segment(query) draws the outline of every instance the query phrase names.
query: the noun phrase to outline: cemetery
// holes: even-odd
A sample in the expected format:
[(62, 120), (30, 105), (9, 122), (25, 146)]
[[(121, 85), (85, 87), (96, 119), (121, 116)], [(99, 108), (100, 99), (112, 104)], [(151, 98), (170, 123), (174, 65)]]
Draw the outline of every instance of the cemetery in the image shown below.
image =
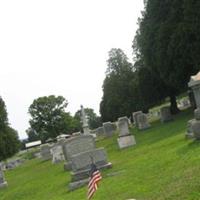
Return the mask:
[(141, 200), (200, 200), (200, 47), (200, 11), (200, 1), (180, 1), (176, 0), (166, 1), (155, 0), (115, 1), (44, 1), (30, 1), (0, 2), (2, 21), (1, 41), (0, 50), (3, 56), (0, 60), (1, 70), (0, 91), (0, 200)]
[[(87, 149), (85, 149), (86, 153), (91, 150), (95, 153), (99, 151), (103, 153), (102, 155), (104, 158), (104, 150), (100, 147), (104, 147), (107, 155), (106, 160), (112, 163), (112, 168), (101, 171), (103, 176), (100, 188), (94, 198), (98, 200), (104, 199), (109, 200), (114, 196), (116, 200), (129, 199), (134, 197), (136, 199), (190, 199), (188, 198), (198, 199), (199, 178), (200, 174), (198, 157), (200, 152), (198, 141), (185, 138), (187, 123), (193, 116), (193, 110), (190, 108), (185, 110), (181, 113), (173, 117), (174, 120), (164, 123), (158, 120), (151, 123), (151, 128), (140, 130), (134, 125), (130, 125), (127, 130), (127, 120), (125, 117), (119, 118), (118, 123), (119, 132), (117, 132), (111, 137), (106, 136), (102, 139), (94, 143), (94, 138), (88, 135), (76, 136), (81, 138), (87, 137), (91, 138), (89, 144), (86, 145)], [(16, 199), (25, 200), (29, 195), (29, 199), (66, 199), (81, 200), (85, 198), (87, 187), (83, 185), (82, 187), (70, 192), (69, 187), (71, 180), (77, 180), (73, 173), (80, 169), (84, 169), (86, 165), (82, 165), (79, 161), (83, 158), (87, 164), (87, 158), (84, 152), (83, 155), (71, 156), (73, 152), (72, 149), (66, 150), (64, 154), (68, 161), (72, 162), (72, 172), (63, 170), (63, 165), (65, 161), (61, 161), (54, 165), (45, 149), (44, 157), (46, 161), (42, 158), (35, 158), (27, 161), (20, 166), (12, 170), (8, 170), (4, 171), (5, 177), (2, 184), (7, 186), (0, 190), (0, 199)], [(126, 148), (120, 149), (117, 140), (121, 137), (126, 137), (134, 137), (132, 145)], [(82, 148), (78, 142), (76, 150)], [(74, 143), (74, 138), (70, 139)], [(190, 184), (188, 187), (188, 180)]]

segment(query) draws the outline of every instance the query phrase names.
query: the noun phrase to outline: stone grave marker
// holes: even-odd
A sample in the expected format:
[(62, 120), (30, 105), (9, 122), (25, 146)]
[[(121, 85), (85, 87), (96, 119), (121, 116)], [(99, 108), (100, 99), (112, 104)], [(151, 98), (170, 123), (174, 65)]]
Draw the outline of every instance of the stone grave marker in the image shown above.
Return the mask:
[(22, 159), (17, 158), (17, 159), (7, 161), (6, 165), (6, 169), (10, 170), (15, 168), (20, 165), (26, 160)]
[(109, 137), (113, 136), (114, 132), (116, 131), (116, 127), (115, 124), (114, 124), (110, 122), (107, 122), (103, 123), (103, 126), (105, 137)]
[(170, 107), (168, 106), (164, 106), (166, 107), (162, 107), (160, 110), (160, 112), (161, 122), (163, 122), (164, 123), (172, 120), (173, 119), (170, 111)]
[(3, 188), (7, 186), (7, 182), (5, 180), (3, 170), (1, 169), (1, 165), (0, 168), (0, 188)]
[(194, 114), (195, 119), (192, 121), (192, 131), (195, 139), (200, 140), (200, 108), (196, 108), (198, 109), (195, 109)]
[(191, 76), (189, 84), (188, 82), (188, 87), (191, 88), (193, 95), (190, 95), (194, 97), (195, 102), (190, 105), (195, 104), (196, 108), (194, 112), (195, 119), (189, 120), (187, 125), (187, 129), (186, 138), (188, 135), (192, 137), (193, 135), (198, 141), (200, 138), (200, 105), (200, 73), (199, 71), (196, 75), (192, 76)]
[(50, 148), (51, 148), (49, 144), (44, 144), (40, 146), (40, 153), (42, 160), (48, 160), (52, 159), (52, 154), (51, 156)]
[(191, 139), (189, 138), (194, 138), (194, 134), (192, 129), (192, 125), (195, 121), (195, 119), (190, 119), (192, 120), (189, 120), (187, 124), (187, 128), (186, 135), (185, 134), (186, 138)]
[(192, 90), (194, 95), (195, 101), (197, 107), (200, 108), (200, 73), (199, 71), (196, 75), (192, 76), (191, 75), (190, 82), (188, 84), (188, 88), (189, 86)]
[(55, 164), (65, 160), (63, 153), (63, 149), (61, 145), (55, 144), (51, 149), (52, 159), (52, 163)]
[(72, 156), (77, 154), (83, 152), (89, 151), (95, 149), (95, 141), (93, 136), (89, 135), (79, 135), (81, 136), (72, 137), (74, 138), (67, 139), (63, 145), (63, 151), (66, 162), (67, 161), (64, 165), (64, 169), (66, 170), (70, 170), (71, 168), (71, 158)]
[(144, 130), (150, 128), (150, 123), (149, 125), (148, 119), (146, 115), (147, 114), (142, 113), (137, 116), (138, 125), (138, 129), (140, 130)]
[(104, 128), (102, 127), (98, 127), (96, 130), (97, 137), (98, 136), (104, 136), (105, 135)]
[(135, 126), (138, 127), (138, 117), (137, 119), (138, 115), (142, 114), (142, 111), (136, 111), (138, 112), (133, 112), (132, 115), (134, 123)]
[(122, 117), (118, 119), (118, 123), (116, 124), (118, 124), (119, 136), (117, 140), (118, 142), (119, 148), (121, 149), (131, 146), (135, 145), (136, 143), (134, 136), (130, 134), (129, 129), (128, 122), (128, 118), (126, 117)]
[(96, 164), (99, 169), (112, 167), (111, 163), (107, 163), (107, 156), (105, 151), (104, 148), (100, 148), (96, 149), (95, 146), (95, 141), (92, 135), (81, 135), (67, 140), (64, 145), (64, 154), (67, 161), (67, 164), (65, 164), (65, 169), (71, 170), (71, 182), (69, 185), (69, 190), (73, 190), (87, 183), (89, 176), (90, 167), (93, 161)]

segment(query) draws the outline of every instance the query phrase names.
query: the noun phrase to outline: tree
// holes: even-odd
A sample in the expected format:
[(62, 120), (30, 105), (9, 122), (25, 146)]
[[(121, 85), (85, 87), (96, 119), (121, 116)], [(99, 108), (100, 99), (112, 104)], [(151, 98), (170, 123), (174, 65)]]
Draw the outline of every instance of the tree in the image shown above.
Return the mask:
[(2, 98), (0, 96), (0, 130), (4, 130), (8, 125), (8, 121), (6, 107), (4, 102)]
[(144, 112), (148, 112), (148, 109), (156, 105), (161, 103), (162, 101), (166, 96), (165, 90), (162, 89), (165, 88), (164, 84), (160, 79), (160, 78), (153, 73), (147, 68), (143, 67), (141, 67), (137, 70), (138, 82), (137, 86), (138, 92), (140, 105), (138, 110), (143, 110)]
[(29, 121), (31, 129), (27, 129), (28, 135), (30, 140), (37, 139), (41, 139), (43, 143), (45, 141), (49, 138), (54, 138), (59, 135), (63, 133), (72, 133), (75, 128), (74, 125), (74, 121), (70, 114), (70, 113), (65, 112), (65, 108), (66, 108), (68, 104), (67, 99), (66, 101), (64, 97), (60, 96), (57, 96), (52, 95), (48, 96), (40, 97), (37, 99), (35, 99), (29, 108), (29, 113), (31, 117), (30, 121)]
[(120, 49), (111, 49), (109, 52), (108, 67), (106, 72), (106, 76), (104, 80), (103, 87), (103, 95), (102, 100), (100, 104), (100, 111), (103, 121), (115, 121), (118, 117), (126, 115), (129, 116), (131, 115), (132, 111), (134, 111), (136, 107), (137, 97), (138, 97), (137, 92), (138, 92), (136, 86), (137, 82), (137, 78), (135, 74), (135, 70), (132, 64), (129, 62), (127, 57), (124, 52)]
[(143, 16), (139, 21), (139, 28), (135, 38), (133, 47), (136, 54), (136, 60), (143, 63), (145, 68), (149, 70), (155, 77), (159, 77), (161, 81), (166, 94), (166, 95), (170, 97), (172, 114), (178, 112), (176, 101), (176, 96), (187, 89), (187, 84), (191, 75), (192, 74), (196, 73), (199, 68), (200, 60), (199, 56), (200, 50), (199, 46), (200, 42), (200, 35), (199, 37), (200, 29), (199, 23), (200, 17), (199, 11), (200, 5), (199, 1), (174, 0), (170, 1), (166, 0), (161, 1), (159, 0), (148, 0), (145, 5), (145, 11), (143, 12)]
[(2, 98), (0, 96), (0, 161), (3, 160), (4, 160), (14, 155), (19, 150), (20, 144), (18, 137), (17, 131), (12, 128), (8, 125), (8, 120), (6, 108), (5, 104)]

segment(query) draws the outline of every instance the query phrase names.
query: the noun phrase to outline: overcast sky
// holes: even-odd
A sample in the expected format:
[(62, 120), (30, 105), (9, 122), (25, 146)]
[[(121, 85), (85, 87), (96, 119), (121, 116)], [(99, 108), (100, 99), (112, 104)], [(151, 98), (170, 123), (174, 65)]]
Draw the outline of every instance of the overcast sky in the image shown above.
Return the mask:
[(99, 113), (99, 106), (102, 96), (102, 86), (107, 66), (108, 52), (111, 48), (121, 48), (132, 61), (132, 50), (131, 46), (137, 27), (138, 29), (137, 20), (141, 15), (141, 11), (143, 8), (143, 0), (45, 0), (6, 0), (0, 2), (0, 94), (5, 102), (7, 107), (9, 121), (12, 127), (18, 131), (20, 138), (26, 138), (25, 130), (28, 128), (28, 119), (29, 121), (28, 108), (33, 100), (41, 96), (51, 95), (51, 94), (64, 96), (69, 102), (67, 109), (72, 115), (79, 109), (81, 104), (85, 107), (93, 108), (98, 115)]

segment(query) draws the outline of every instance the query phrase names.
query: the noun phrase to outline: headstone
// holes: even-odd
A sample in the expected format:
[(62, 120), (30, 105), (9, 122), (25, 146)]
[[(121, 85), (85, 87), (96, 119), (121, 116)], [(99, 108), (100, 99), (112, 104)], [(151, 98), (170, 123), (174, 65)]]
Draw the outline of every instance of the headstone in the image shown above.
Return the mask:
[(164, 106), (166, 107), (162, 107), (160, 110), (160, 116), (161, 114), (160, 118), (161, 116), (161, 122), (165, 123), (166, 122), (171, 121), (173, 119), (170, 111), (170, 107), (168, 106)]
[(40, 146), (40, 152), (42, 160), (48, 160), (52, 159), (52, 154), (51, 156), (50, 148), (51, 148), (49, 144), (44, 144)]
[(3, 172), (1, 168), (0, 169), (0, 188), (3, 188), (7, 186), (7, 182), (5, 180)]
[(20, 159), (18, 158), (16, 159), (7, 161), (6, 165), (6, 169), (10, 170), (15, 168), (24, 162), (24, 159)]
[(191, 139), (189, 138), (194, 138), (194, 134), (192, 129), (192, 125), (195, 121), (195, 119), (190, 119), (192, 120), (189, 120), (187, 124), (187, 128), (186, 135), (185, 134), (186, 138)]
[(143, 111), (136, 111), (138, 112), (133, 112), (132, 115), (134, 123), (135, 126), (138, 127), (138, 120), (137, 116), (143, 113), (141, 112)]
[[(189, 119), (188, 124), (191, 124), (192, 130), (191, 132), (193, 133), (195, 139), (196, 138), (198, 141), (200, 138), (200, 73), (199, 71), (196, 75), (192, 76), (191, 76), (189, 84), (188, 82), (188, 87), (191, 88), (192, 91), (194, 96), (195, 102), (195, 106), (196, 104), (197, 109), (195, 109), (194, 114), (195, 119), (194, 120), (190, 120)], [(191, 93), (190, 96), (190, 100), (192, 96), (192, 94)], [(191, 101), (191, 105), (193, 104)]]
[(99, 136), (104, 136), (105, 135), (104, 128), (102, 127), (98, 127), (96, 130), (96, 135)]
[(119, 137), (121, 137), (125, 136), (130, 135), (128, 122), (128, 118), (126, 117), (120, 117), (119, 119), (118, 117), (118, 122), (117, 122), (119, 133)]
[(95, 149), (95, 141), (93, 136), (89, 135), (79, 135), (81, 136), (72, 137), (74, 138), (67, 139), (63, 145), (63, 151), (66, 162), (67, 161), (64, 165), (64, 170), (70, 170), (71, 168), (71, 158), (72, 156), (82, 152), (89, 151)]
[(14, 162), (12, 161), (10, 161), (6, 163), (6, 169), (10, 170), (15, 168), (16, 166)]
[(138, 125), (138, 129), (140, 130), (144, 130), (150, 128), (150, 123), (149, 125), (148, 119), (146, 115), (147, 114), (142, 113), (137, 116)]
[(114, 133), (117, 129), (117, 122), (113, 122), (111, 123), (114, 131)]
[(6, 164), (4, 162), (0, 162), (0, 170), (5, 171), (6, 169)]
[(127, 135), (129, 136), (120, 137), (117, 139), (119, 148), (122, 149), (135, 145), (136, 143), (135, 139), (133, 135)]
[(200, 140), (200, 108), (196, 108), (198, 109), (195, 109), (194, 114), (195, 119), (194, 120), (192, 123), (192, 131), (194, 135), (194, 138), (198, 140)]
[(123, 122), (127, 124), (128, 124), (128, 127), (130, 125), (130, 121), (129, 121), (128, 117), (125, 116), (123, 117), (118, 118), (118, 121), (116, 123), (118, 128), (118, 122), (121, 121), (119, 122)]
[[(95, 162), (95, 164), (98, 168), (102, 166), (107, 164), (107, 157), (106, 152), (104, 148), (97, 148), (99, 149), (95, 149), (92, 151), (88, 151), (74, 155), (73, 157), (72, 155), (72, 171), (77, 172), (75, 171), (84, 170), (88, 169), (89, 170), (92, 163), (93, 162)], [(92, 158), (94, 160), (91, 160), (91, 156)]]
[(73, 155), (83, 152), (88, 151), (95, 149), (95, 143), (94, 138), (90, 135), (82, 135), (72, 138), (68, 139), (64, 144), (63, 152), (66, 160), (70, 160)]
[(195, 101), (197, 107), (200, 108), (200, 73), (199, 71), (196, 75), (192, 76), (191, 77), (189, 84), (188, 82), (188, 88), (189, 86), (192, 90), (194, 95)]
[(109, 122), (105, 122), (104, 124), (103, 122), (103, 127), (105, 135), (105, 137), (109, 137), (113, 136), (114, 133), (116, 129), (116, 127), (113, 123)]
[(129, 129), (128, 118), (126, 117), (122, 117), (118, 119), (118, 123), (116, 124), (118, 124), (119, 136), (117, 140), (118, 140), (118, 144), (120, 149), (121, 149), (131, 146), (135, 145), (136, 143), (134, 136), (130, 134)]
[(52, 163), (55, 164), (65, 160), (63, 153), (63, 150), (61, 145), (56, 144), (56, 145), (51, 148), (52, 159)]
[(90, 167), (93, 161), (96, 164), (99, 169), (105, 168), (109, 168), (113, 165), (110, 165), (112, 164), (107, 162), (107, 156), (105, 151), (104, 148), (100, 148), (96, 149), (95, 147), (95, 143), (94, 138), (90, 135), (83, 135), (72, 138), (71, 138), (65, 142), (64, 147), (64, 153), (65, 157), (68, 162), (66, 166), (64, 167), (71, 170), (71, 182), (69, 185), (69, 190), (73, 190), (81, 186), (87, 182), (89, 177), (89, 176)]
[(85, 135), (90, 134), (90, 130), (88, 124), (85, 112), (83, 107), (81, 104), (81, 115), (82, 123), (83, 131)]

